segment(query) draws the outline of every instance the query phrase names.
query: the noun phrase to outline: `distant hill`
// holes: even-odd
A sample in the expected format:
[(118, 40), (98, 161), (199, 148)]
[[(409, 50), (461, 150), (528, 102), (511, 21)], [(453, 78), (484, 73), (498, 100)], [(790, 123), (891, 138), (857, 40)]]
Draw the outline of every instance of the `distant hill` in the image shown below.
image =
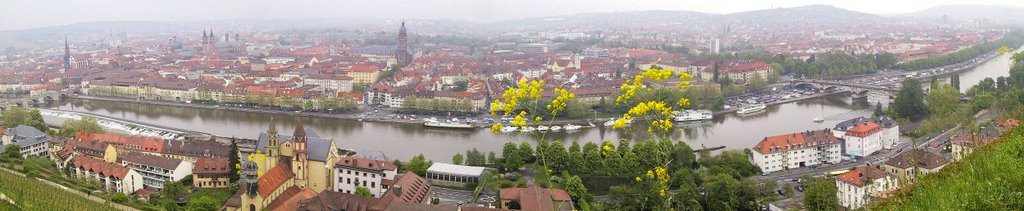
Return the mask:
[(714, 14), (689, 11), (644, 11), (597, 13), (586, 13), (569, 16), (536, 18), (498, 22), (490, 25), (498, 27), (562, 27), (580, 25), (603, 25), (613, 27), (625, 27), (629, 28), (643, 26), (657, 27), (662, 26), (698, 27), (732, 25), (836, 25), (869, 24), (884, 20), (885, 18), (877, 15), (859, 12), (823, 5), (811, 5), (798, 7), (758, 10), (725, 14)]
[(996, 5), (942, 5), (916, 12), (899, 15), (898, 16), (917, 18), (924, 18), (937, 20), (941, 19), (946, 14), (951, 21), (958, 21), (984, 19), (1003, 22), (1014, 21), (1024, 21), (1024, 8), (1012, 6)]
[(723, 15), (723, 17), (736, 22), (759, 23), (765, 24), (774, 23), (820, 24), (832, 25), (830, 24), (861, 24), (878, 22), (885, 19), (877, 15), (848, 10), (826, 5), (812, 5), (798, 7), (758, 10), (728, 14)]

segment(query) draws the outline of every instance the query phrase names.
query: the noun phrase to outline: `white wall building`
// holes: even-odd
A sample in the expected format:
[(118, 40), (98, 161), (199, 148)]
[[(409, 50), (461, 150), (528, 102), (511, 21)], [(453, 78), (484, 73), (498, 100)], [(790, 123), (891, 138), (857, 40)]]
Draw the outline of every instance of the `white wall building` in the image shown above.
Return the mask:
[(762, 140), (752, 148), (751, 160), (764, 172), (771, 172), (829, 163), (830, 164), (839, 163), (841, 160), (841, 143), (840, 139), (834, 136), (830, 130), (825, 130), (811, 131), (782, 135), (767, 137)]
[(19, 125), (15, 127), (7, 129), (0, 131), (0, 147), (4, 147), (9, 144), (16, 144), (21, 148), (20, 152), (23, 157), (34, 156), (48, 156), (49, 142), (51, 137), (40, 131), (35, 128), (23, 125)]
[(397, 166), (390, 162), (386, 161), (355, 157), (350, 156), (343, 158), (336, 163), (334, 169), (334, 175), (333, 179), (335, 191), (344, 193), (355, 194), (358, 187), (365, 187), (369, 189), (372, 197), (381, 197), (395, 182), (395, 177), (397, 173)]
[(858, 124), (847, 130), (843, 137), (844, 137), (844, 153), (851, 156), (864, 157), (872, 154), (882, 149), (882, 130), (881, 126), (873, 122), (867, 122)]
[(886, 197), (887, 193), (898, 189), (898, 181), (896, 177), (888, 174), (878, 166), (867, 166), (865, 167), (858, 167), (853, 170), (835, 177), (838, 198), (841, 206), (851, 210), (857, 209), (871, 202), (871, 198)]
[(859, 124), (869, 122), (873, 122), (879, 125), (882, 129), (880, 133), (881, 147), (884, 149), (891, 149), (900, 143), (899, 136), (900, 138), (899, 125), (895, 120), (885, 116), (882, 116), (878, 118), (873, 118), (859, 117), (838, 123), (832, 130), (836, 137), (843, 137), (849, 129)]
[(143, 184), (148, 187), (152, 187), (162, 189), (165, 181), (178, 181), (187, 176), (192, 175), (193, 164), (182, 160), (168, 158), (144, 153), (129, 151), (118, 154), (118, 159), (122, 165), (137, 172), (143, 176)]

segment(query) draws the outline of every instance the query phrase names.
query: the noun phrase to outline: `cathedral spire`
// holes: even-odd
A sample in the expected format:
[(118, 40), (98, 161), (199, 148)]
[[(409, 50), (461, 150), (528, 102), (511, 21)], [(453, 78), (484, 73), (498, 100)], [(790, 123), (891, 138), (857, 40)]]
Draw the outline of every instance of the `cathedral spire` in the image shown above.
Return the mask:
[(65, 52), (63, 60), (64, 64), (63, 63), (64, 69), (64, 71), (66, 71), (70, 70), (70, 61), (71, 57), (70, 50), (68, 42), (67, 36), (65, 36)]
[(305, 141), (306, 139), (306, 133), (301, 120), (299, 120), (295, 130), (293, 134), (293, 138), (297, 141)]
[(276, 129), (276, 125), (275, 127), (276, 122), (275, 122), (273, 117), (271, 117), (270, 125), (269, 126), (268, 131), (268, 135), (276, 136), (278, 133), (278, 131)]

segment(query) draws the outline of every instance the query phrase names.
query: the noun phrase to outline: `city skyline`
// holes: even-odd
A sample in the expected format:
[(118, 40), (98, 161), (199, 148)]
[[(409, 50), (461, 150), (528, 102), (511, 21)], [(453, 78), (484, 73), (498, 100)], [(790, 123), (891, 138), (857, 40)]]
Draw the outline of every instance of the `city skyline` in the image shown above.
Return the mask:
[[(99, 21), (191, 21), (214, 20), (293, 20), (316, 19), (378, 19), (397, 20), (416, 19), (455, 20), (477, 22), (490, 22), (542, 17), (563, 16), (585, 13), (667, 10), (692, 11), (715, 14), (723, 14), (757, 10), (815, 5), (828, 5), (859, 12), (883, 15), (909, 13), (943, 5), (965, 4), (1010, 6), (1019, 8), (1024, 7), (1024, 2), (1005, 0), (964, 1), (960, 0), (948, 0), (923, 2), (895, 2), (875, 0), (852, 2), (834, 2), (815, 0), (757, 1), (738, 0), (707, 2), (667, 1), (623, 1), (619, 0), (586, 2), (572, 0), (538, 1), (534, 0), (509, 2), (501, 1), (478, 1), (456, 0), (433, 1), (426, 3), (415, 1), (352, 2), (348, 1), (309, 1), (290, 3), (267, 1), (218, 1), (212, 2), (186, 1), (137, 3), (129, 1), (109, 0), (82, 2), (43, 1), (8, 2), (4, 8), (0, 8), (0, 31), (18, 30)], [(377, 8), (368, 10), (359, 8)]]

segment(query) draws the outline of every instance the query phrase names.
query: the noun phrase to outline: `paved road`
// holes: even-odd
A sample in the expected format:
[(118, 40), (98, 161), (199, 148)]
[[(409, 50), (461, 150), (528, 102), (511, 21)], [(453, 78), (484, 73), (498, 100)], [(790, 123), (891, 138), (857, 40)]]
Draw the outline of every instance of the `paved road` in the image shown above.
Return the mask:
[(434, 196), (440, 199), (440, 201), (446, 204), (457, 204), (460, 202), (467, 203), (471, 201), (473, 197), (473, 192), (471, 191), (451, 189), (438, 187), (433, 187)]

